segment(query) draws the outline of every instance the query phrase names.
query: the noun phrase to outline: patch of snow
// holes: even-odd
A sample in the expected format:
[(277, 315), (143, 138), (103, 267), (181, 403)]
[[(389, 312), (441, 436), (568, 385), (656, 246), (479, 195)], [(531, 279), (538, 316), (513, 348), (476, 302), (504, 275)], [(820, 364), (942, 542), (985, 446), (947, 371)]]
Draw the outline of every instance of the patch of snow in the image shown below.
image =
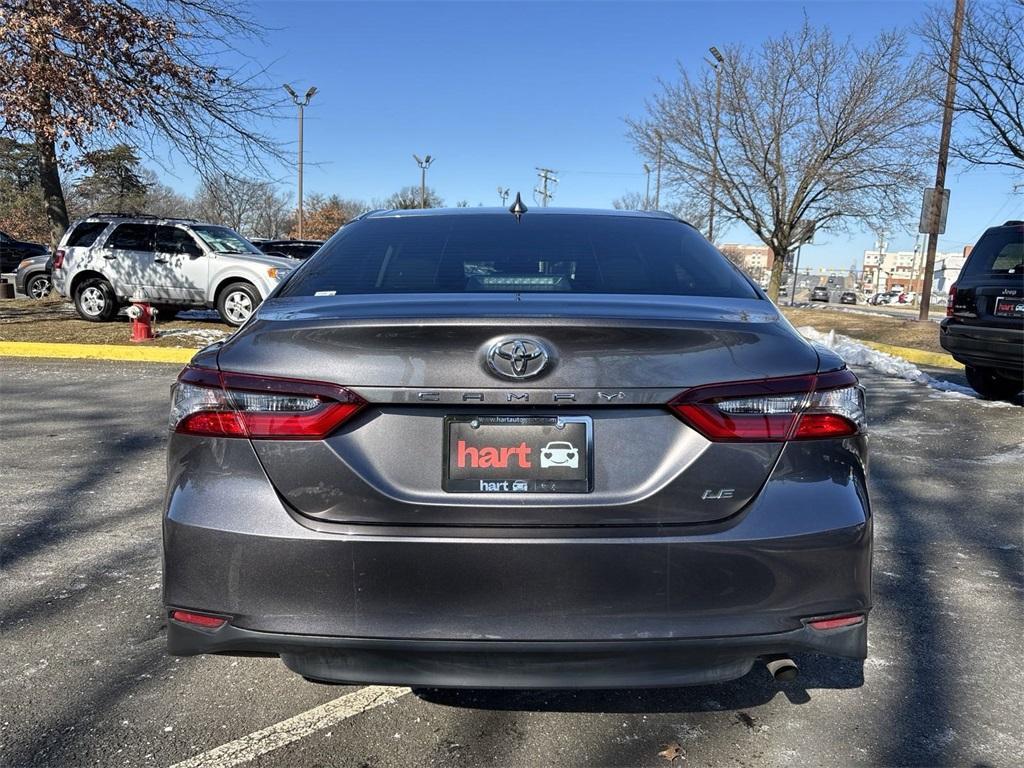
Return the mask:
[(923, 385), (941, 392), (950, 397), (980, 400), (987, 405), (1010, 405), (996, 401), (983, 401), (971, 387), (937, 379), (923, 372), (912, 363), (903, 358), (873, 349), (854, 339), (831, 331), (826, 334), (812, 327), (806, 326), (797, 329), (799, 333), (809, 340), (824, 346), (840, 355), (848, 364), (866, 366), (884, 375)]
[(180, 338), (185, 337), (195, 338), (204, 344), (209, 344), (220, 340), (228, 336), (230, 332), (213, 329), (187, 329), (175, 328), (160, 331), (159, 336), (164, 337), (175, 336)]

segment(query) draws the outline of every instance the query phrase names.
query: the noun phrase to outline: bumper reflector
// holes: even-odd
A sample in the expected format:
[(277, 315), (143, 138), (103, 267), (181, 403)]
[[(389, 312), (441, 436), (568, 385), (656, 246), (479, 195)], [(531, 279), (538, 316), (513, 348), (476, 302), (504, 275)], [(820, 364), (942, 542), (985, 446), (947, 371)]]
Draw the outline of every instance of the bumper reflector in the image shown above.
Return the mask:
[(210, 629), (218, 629), (226, 623), (226, 619), (220, 617), (179, 610), (173, 610), (170, 617), (173, 620), (183, 623)]
[(807, 622), (808, 625), (815, 630), (829, 630), (858, 624), (862, 622), (864, 618), (862, 614), (854, 614)]

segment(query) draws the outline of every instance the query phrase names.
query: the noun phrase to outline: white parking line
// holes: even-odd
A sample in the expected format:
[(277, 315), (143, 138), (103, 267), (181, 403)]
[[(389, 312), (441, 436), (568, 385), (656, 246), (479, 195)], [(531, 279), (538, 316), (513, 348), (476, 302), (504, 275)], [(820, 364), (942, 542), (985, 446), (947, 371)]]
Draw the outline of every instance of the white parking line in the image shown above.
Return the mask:
[(408, 687), (368, 686), (325, 703), (317, 707), (178, 763), (170, 768), (229, 768), (246, 762), (363, 712), (394, 701), (411, 691)]

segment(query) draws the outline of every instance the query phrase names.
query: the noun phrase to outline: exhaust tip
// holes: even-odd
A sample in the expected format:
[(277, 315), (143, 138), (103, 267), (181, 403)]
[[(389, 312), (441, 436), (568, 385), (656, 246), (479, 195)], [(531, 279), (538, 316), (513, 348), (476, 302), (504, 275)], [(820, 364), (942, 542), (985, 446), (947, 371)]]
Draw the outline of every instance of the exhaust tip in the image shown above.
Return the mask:
[(787, 657), (772, 657), (766, 660), (766, 666), (773, 679), (779, 682), (788, 682), (797, 678), (799, 672), (799, 668), (793, 660)]

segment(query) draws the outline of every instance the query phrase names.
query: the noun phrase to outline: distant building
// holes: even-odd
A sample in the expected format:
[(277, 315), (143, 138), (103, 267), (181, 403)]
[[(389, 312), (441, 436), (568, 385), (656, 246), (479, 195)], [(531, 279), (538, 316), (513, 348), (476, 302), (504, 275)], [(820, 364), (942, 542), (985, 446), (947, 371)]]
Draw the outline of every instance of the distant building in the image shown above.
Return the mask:
[[(910, 251), (881, 251), (876, 249), (864, 251), (864, 265), (861, 281), (862, 291), (866, 293), (885, 292), (896, 286), (901, 286), (904, 290), (919, 293), (923, 285), (924, 265), (926, 254), (923, 249)], [(935, 283), (940, 264), (943, 264), (943, 280), (948, 279), (948, 274), (953, 274), (953, 280), (958, 275), (969, 250), (968, 246), (964, 254), (945, 252), (936, 253), (935, 268), (933, 275), (933, 291), (948, 291), (948, 282), (944, 282), (945, 288), (938, 287)]]
[(767, 245), (753, 245), (728, 243), (719, 246), (719, 250), (748, 274), (757, 281), (766, 281), (770, 274), (774, 261), (774, 255)]
[(971, 250), (971, 246), (966, 246), (963, 255), (937, 254), (934, 266), (932, 289), (934, 293), (947, 293), (951, 285), (956, 282)]

